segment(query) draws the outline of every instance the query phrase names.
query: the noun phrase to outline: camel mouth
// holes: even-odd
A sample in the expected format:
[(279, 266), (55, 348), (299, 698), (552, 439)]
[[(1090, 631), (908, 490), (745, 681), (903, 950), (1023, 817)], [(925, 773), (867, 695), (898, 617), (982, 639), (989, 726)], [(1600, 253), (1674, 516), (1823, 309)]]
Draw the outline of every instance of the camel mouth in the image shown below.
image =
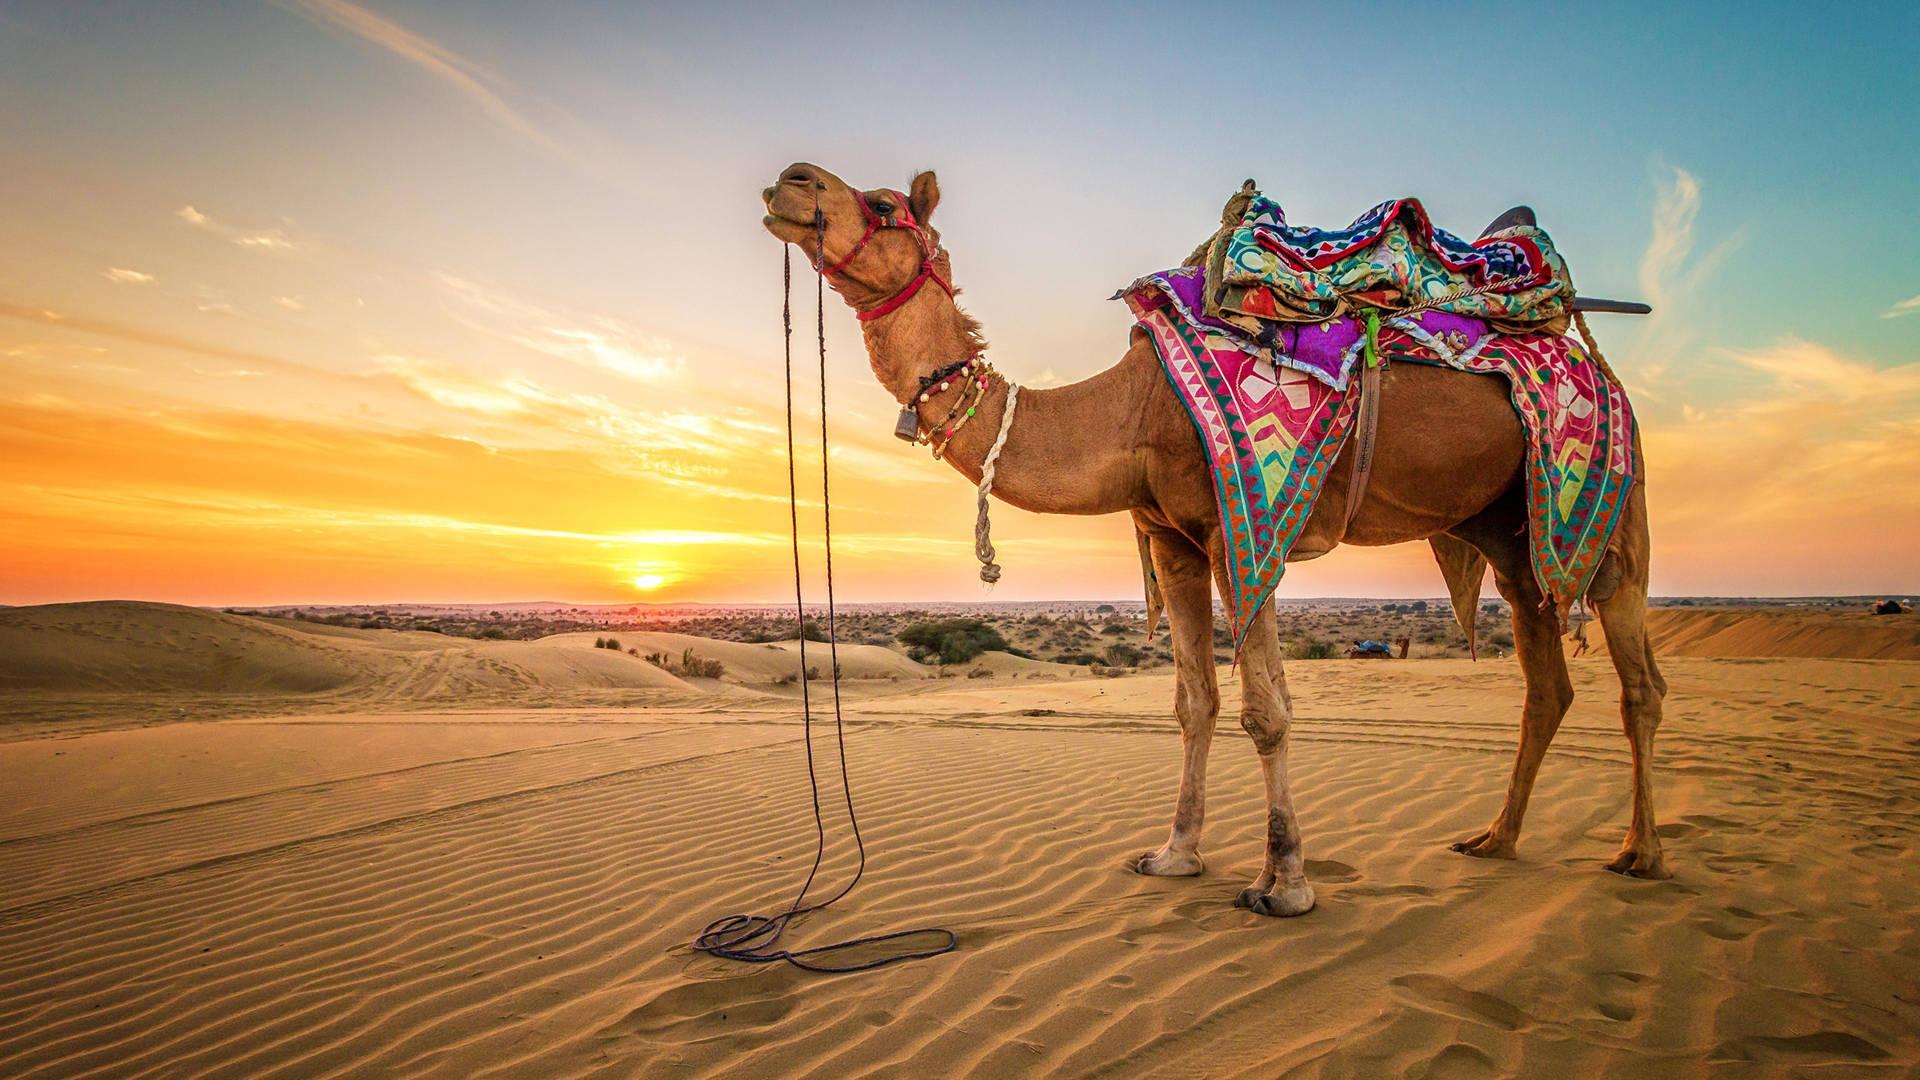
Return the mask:
[(790, 243), (803, 243), (816, 235), (816, 226), (812, 220), (799, 219), (775, 212), (770, 212), (762, 218), (763, 227), (777, 238)]

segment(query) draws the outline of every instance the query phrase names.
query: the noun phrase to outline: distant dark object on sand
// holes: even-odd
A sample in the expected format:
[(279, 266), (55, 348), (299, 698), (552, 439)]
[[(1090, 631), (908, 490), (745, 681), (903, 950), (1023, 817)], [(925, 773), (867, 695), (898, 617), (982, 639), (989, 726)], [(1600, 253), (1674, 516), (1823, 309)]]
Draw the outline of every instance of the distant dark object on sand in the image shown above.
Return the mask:
[(1907, 613), (1908, 609), (1897, 599), (1883, 599), (1873, 606), (1873, 613), (1877, 615), (1895, 615)]

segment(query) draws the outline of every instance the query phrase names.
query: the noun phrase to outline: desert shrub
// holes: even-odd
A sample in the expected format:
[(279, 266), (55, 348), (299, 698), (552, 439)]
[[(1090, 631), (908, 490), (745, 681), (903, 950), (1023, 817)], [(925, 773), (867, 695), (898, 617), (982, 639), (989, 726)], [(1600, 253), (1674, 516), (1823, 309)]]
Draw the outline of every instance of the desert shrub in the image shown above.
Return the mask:
[(1427, 601), (1423, 600), (1416, 600), (1407, 606), (1406, 610), (1416, 613), (1426, 613), (1429, 609), (1429, 605)]
[(1499, 631), (1488, 636), (1488, 643), (1496, 647), (1511, 648), (1515, 645), (1512, 634), (1507, 631)]
[(719, 679), (725, 674), (724, 664), (720, 660), (698, 657), (690, 646), (683, 653), (681, 659), (681, 674), (689, 677)]
[(602, 649), (606, 648), (606, 639), (597, 637), (592, 646), (597, 649)]
[(1096, 614), (1111, 614), (1115, 612), (1115, 607), (1111, 604), (1100, 604), (1095, 609)]
[(508, 636), (503, 629), (496, 627), (490, 627), (483, 630), (477, 635), (480, 639), (491, 640), (504, 640)]
[(930, 656), (934, 655), (932, 651), (924, 646), (915, 645), (908, 649), (907, 655), (912, 661), (925, 663)]
[(983, 667), (970, 670), (968, 676), (969, 679), (993, 677), (994, 673), (986, 668)]
[(1138, 665), (1142, 657), (1141, 651), (1137, 648), (1123, 643), (1115, 642), (1107, 646), (1102, 655), (1106, 664), (1113, 667), (1132, 667)]
[(1295, 660), (1319, 660), (1333, 658), (1336, 654), (1336, 646), (1331, 642), (1318, 639), (1298, 639), (1289, 643), (1287, 649), (1287, 658)]
[(1005, 650), (1008, 646), (999, 631), (982, 620), (966, 618), (949, 618), (917, 622), (900, 631), (898, 639), (901, 643), (926, 649), (930, 653), (937, 653), (944, 664), (965, 663), (987, 650)]
[(1014, 656), (1031, 660), (1040, 658), (1036, 654), (1029, 650), (1009, 645), (1005, 651)]
[(1101, 632), (1104, 635), (1118, 635), (1127, 633), (1129, 629), (1125, 624), (1115, 622), (1106, 624), (1102, 627)]
[(1098, 665), (1102, 662), (1099, 657), (1083, 652), (1070, 652), (1061, 654), (1056, 657), (1056, 662), (1082, 666)]

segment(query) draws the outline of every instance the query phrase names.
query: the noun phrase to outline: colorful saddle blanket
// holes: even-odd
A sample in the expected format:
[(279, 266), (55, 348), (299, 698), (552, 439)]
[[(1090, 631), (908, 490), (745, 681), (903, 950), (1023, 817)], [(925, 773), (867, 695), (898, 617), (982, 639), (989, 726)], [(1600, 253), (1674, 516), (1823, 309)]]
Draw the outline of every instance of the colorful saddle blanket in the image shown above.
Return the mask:
[(1344, 311), (1343, 297), (1357, 297), (1375, 306), (1398, 308), (1431, 301), (1453, 313), (1514, 324), (1540, 324), (1564, 314), (1574, 292), (1567, 269), (1546, 233), (1535, 226), (1514, 227), (1471, 243), (1433, 226), (1417, 199), (1405, 198), (1379, 204), (1342, 230), (1290, 226), (1280, 205), (1254, 192), (1238, 222), (1223, 227), (1208, 250), (1206, 270), (1219, 289), (1206, 298), (1205, 311), (1256, 337), (1271, 333), (1275, 322), (1316, 322)]
[[(1222, 525), (1232, 595), (1225, 597), (1237, 650), (1261, 605), (1271, 596), (1356, 417), (1358, 398), (1350, 376), (1366, 345), (1361, 320), (1349, 314), (1323, 324), (1291, 328), (1269, 348), (1261, 348), (1196, 307), (1206, 285), (1202, 268), (1190, 267), (1149, 275), (1121, 292), (1154, 346), (1175, 393), (1185, 406), (1209, 455)], [(1622, 513), (1634, 479), (1634, 420), (1623, 390), (1569, 337), (1552, 334), (1498, 336), (1483, 321), (1445, 312), (1430, 311), (1385, 320), (1376, 338), (1379, 361), (1422, 363), (1505, 377), (1528, 442), (1525, 479), (1531, 561), (1541, 589), (1563, 611), (1584, 594)]]

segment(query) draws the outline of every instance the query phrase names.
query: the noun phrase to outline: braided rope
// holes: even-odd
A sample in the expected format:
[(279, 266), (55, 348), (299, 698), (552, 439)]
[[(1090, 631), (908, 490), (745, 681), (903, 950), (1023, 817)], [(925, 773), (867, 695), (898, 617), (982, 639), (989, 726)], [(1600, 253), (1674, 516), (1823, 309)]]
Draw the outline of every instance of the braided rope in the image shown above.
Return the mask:
[(981, 581), (989, 585), (996, 583), (1001, 575), (1001, 566), (994, 561), (996, 553), (991, 541), (988, 498), (996, 475), (997, 461), (1010, 432), (1020, 387), (1009, 379), (1007, 396), (1000, 427), (996, 438), (985, 459), (978, 489), (978, 506), (975, 530), (975, 553), (982, 565), (980, 572)]

